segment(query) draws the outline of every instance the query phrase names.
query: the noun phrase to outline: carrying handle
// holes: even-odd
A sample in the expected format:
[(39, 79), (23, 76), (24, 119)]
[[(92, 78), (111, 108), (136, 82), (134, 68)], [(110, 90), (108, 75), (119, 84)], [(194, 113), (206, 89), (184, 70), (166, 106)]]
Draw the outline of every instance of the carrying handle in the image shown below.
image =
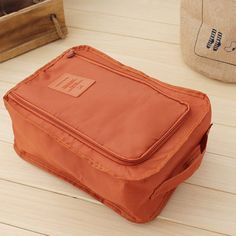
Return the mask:
[(57, 33), (60, 38), (63, 39), (66, 37), (65, 33), (63, 32), (60, 24), (57, 18), (56, 14), (52, 14), (51, 13), (50, 18), (54, 25)]
[(166, 181), (156, 188), (150, 197), (150, 199), (153, 199), (172, 190), (178, 186), (181, 183), (190, 177), (200, 165), (203, 158), (204, 152), (206, 148), (206, 145), (208, 136), (209, 128), (205, 135), (203, 137), (199, 145), (191, 152), (189, 160), (185, 165), (187, 166), (183, 171), (172, 177)]

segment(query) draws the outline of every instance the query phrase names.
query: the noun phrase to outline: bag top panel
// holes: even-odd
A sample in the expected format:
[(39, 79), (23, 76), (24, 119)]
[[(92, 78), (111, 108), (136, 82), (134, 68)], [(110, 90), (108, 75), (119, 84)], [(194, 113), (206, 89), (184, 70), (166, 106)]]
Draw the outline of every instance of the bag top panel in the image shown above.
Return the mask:
[(120, 66), (115, 66), (107, 60), (103, 60), (102, 56), (93, 55), (84, 49), (81, 54), (78, 50), (73, 49), (56, 60), (45, 68), (39, 71), (33, 76), (16, 87), (11, 93), (12, 98), (26, 109), (48, 122), (56, 126), (106, 157), (116, 162), (126, 165), (136, 164), (145, 161), (157, 151), (180, 126), (188, 115), (189, 109), (189, 105), (177, 98), (160, 90), (158, 86), (144, 76), (135, 76), (135, 72), (129, 73)]

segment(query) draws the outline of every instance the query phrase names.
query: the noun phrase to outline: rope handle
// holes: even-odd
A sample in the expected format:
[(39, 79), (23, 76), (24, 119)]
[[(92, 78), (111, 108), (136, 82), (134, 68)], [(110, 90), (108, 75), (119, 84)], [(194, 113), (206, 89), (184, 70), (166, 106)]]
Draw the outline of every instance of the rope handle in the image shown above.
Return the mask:
[(63, 39), (66, 37), (66, 34), (64, 33), (63, 32), (60, 24), (57, 18), (56, 14), (52, 14), (51, 13), (50, 18), (54, 25), (57, 33), (60, 38)]
[(203, 137), (200, 143), (194, 149), (189, 155), (190, 155), (189, 160), (187, 163), (185, 163), (187, 167), (181, 172), (164, 182), (156, 188), (152, 194), (151, 193), (150, 199), (154, 199), (159, 196), (164, 194), (172, 190), (178, 186), (181, 183), (187, 179), (194, 173), (196, 169), (198, 169), (201, 163), (206, 147), (207, 140), (208, 134), (208, 130), (207, 132)]

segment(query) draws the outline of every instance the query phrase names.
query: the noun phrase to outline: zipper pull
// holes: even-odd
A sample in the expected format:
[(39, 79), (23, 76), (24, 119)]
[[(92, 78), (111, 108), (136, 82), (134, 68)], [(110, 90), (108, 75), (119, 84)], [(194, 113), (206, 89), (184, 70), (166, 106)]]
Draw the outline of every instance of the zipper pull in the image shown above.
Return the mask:
[(75, 56), (76, 54), (76, 53), (72, 48), (67, 54), (67, 58), (71, 58)]

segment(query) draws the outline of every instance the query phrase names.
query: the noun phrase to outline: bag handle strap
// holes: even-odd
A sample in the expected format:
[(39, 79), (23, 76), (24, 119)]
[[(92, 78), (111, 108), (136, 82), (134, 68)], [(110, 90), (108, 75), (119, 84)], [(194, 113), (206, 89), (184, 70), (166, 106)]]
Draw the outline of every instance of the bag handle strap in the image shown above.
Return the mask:
[(181, 172), (174, 176), (169, 179), (156, 188), (150, 197), (150, 199), (153, 199), (172, 190), (178, 186), (181, 183), (190, 177), (200, 165), (203, 158), (204, 152), (205, 152), (208, 134), (209, 128), (207, 132), (205, 135), (204, 135), (199, 145), (196, 146), (195, 149), (191, 152), (189, 160), (186, 164), (187, 167)]

